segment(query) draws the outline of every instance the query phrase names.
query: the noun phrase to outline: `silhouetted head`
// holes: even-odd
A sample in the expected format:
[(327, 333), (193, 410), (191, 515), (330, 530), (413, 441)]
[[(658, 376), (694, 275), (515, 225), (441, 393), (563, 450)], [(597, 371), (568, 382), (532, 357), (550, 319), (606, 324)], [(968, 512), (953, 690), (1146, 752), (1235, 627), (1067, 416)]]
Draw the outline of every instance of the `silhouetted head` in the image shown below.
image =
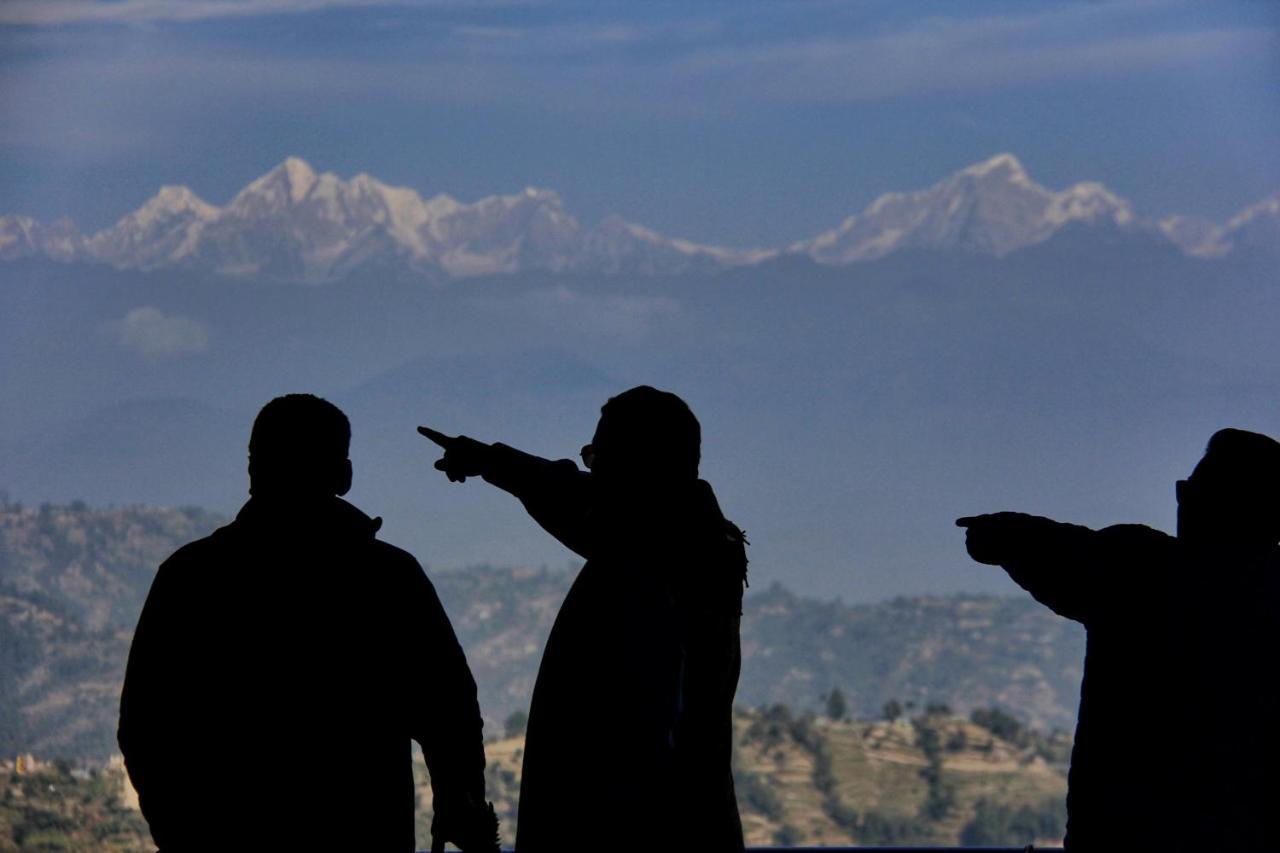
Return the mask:
[(1178, 538), (1195, 543), (1237, 548), (1266, 548), (1280, 541), (1280, 444), (1266, 435), (1235, 429), (1223, 429), (1214, 434), (1208, 443), (1205, 454), (1188, 478), (1177, 482)]
[(352, 470), (348, 455), (350, 439), (350, 424), (344, 413), (330, 402), (309, 394), (289, 394), (272, 400), (261, 409), (254, 422), (249, 444), (250, 493), (256, 496), (272, 496), (319, 497), (345, 494), (351, 486)]
[(583, 459), (595, 476), (607, 485), (618, 485), (628, 488), (664, 487), (697, 480), (700, 457), (700, 425), (686, 403), (676, 395), (646, 386), (638, 386), (612, 398), (601, 408), (601, 416), (591, 444), (583, 448)]

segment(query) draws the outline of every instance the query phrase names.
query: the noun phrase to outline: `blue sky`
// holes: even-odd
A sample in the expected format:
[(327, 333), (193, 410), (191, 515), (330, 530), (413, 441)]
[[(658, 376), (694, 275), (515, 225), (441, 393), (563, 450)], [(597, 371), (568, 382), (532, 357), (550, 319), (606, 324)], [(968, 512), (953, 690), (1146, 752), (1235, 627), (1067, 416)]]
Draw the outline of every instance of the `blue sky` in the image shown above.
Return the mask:
[(1100, 179), (1149, 214), (1192, 213), (1219, 220), (1280, 188), (1280, 5), (1272, 2), (758, 2), (323, 2), (319, 0), (10, 0), (0, 5), (0, 212), (22, 212), (47, 220), (67, 215), (92, 231), (138, 205), (163, 183), (184, 183), (215, 204), (292, 153), (346, 177), (362, 170), (428, 194), (444, 191), (465, 200), (533, 185), (556, 189), (587, 223), (614, 212), (672, 235), (731, 245), (778, 245), (830, 227), (886, 190), (922, 187), (964, 165), (1005, 150), (1017, 153), (1037, 180), (1053, 188), (1086, 179)]

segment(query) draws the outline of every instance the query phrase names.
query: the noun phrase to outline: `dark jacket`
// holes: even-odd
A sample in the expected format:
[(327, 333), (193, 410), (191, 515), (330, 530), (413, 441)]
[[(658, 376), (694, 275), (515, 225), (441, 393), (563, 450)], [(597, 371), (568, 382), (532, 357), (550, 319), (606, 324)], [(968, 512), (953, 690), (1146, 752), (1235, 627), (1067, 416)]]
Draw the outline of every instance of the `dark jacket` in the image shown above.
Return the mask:
[(118, 741), (155, 841), (164, 852), (197, 849), (331, 849), (412, 851), (415, 847), (411, 738), (423, 746), (437, 800), (464, 792), (482, 801), (484, 756), (476, 689), (462, 651), (430, 582), (410, 554), (373, 538), (380, 524), (336, 497), (304, 505), (273, 503), (254, 497), (231, 524), (179, 550), (159, 567), (132, 642), (122, 699)]
[(1081, 622), (1088, 631), (1078, 720), (1069, 778), (1067, 848), (1073, 851), (1166, 850), (1211, 852), (1274, 848), (1274, 831), (1267, 819), (1279, 791), (1273, 776), (1278, 758), (1276, 664), (1280, 611), (1274, 554), (1250, 560), (1194, 553), (1175, 537), (1140, 525), (1120, 525), (1098, 530), (1028, 516), (1018, 551), (1003, 566), (1017, 583), (1060, 615)]
[(541, 525), (587, 561), (565, 599), (548, 640), (533, 693), (527, 730), (516, 846), (523, 853), (551, 850), (741, 850), (743, 843), (732, 778), (732, 704), (740, 669), (739, 626), (746, 562), (742, 532), (723, 517), (709, 484), (693, 480), (683, 492), (607, 502), (599, 500), (592, 477), (568, 461), (551, 462), (496, 444), (486, 480), (516, 495)]

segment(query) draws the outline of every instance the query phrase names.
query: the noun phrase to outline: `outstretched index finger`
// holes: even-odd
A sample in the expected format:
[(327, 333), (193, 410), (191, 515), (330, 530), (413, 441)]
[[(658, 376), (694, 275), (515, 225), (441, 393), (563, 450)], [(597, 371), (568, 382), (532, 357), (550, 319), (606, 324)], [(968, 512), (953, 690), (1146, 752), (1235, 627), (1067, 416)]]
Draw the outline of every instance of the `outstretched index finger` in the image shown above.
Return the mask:
[(426, 426), (418, 426), (417, 431), (422, 435), (446, 450), (453, 446), (456, 441), (456, 439)]

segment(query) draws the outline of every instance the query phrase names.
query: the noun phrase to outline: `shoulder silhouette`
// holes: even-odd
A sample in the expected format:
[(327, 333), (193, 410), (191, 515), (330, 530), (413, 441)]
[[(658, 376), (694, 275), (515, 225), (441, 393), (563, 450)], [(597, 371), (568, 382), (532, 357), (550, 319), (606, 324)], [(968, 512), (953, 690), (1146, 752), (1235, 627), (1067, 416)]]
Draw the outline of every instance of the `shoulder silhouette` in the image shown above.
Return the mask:
[(743, 533), (724, 518), (710, 485), (698, 478), (701, 427), (687, 405), (676, 395), (641, 385), (606, 402), (593, 438), (580, 452), (585, 471), (569, 460), (548, 461), (500, 444), (487, 444), (423, 427), (419, 431), (446, 451), (435, 466), (456, 482), (476, 475), (514, 495), (546, 530), (587, 561), (568, 593), (547, 642), (529, 710), (516, 846), (523, 853), (551, 850), (742, 850), (743, 840), (731, 775), (732, 705), (740, 670), (739, 624), (746, 565)]
[(1276, 788), (1274, 775), (1280, 755), (1280, 737), (1271, 723), (1280, 711), (1280, 692), (1270, 675), (1280, 653), (1280, 444), (1261, 434), (1229, 429), (1217, 432), (1188, 479), (1177, 482), (1177, 536), (1134, 524), (1096, 530), (1007, 511), (959, 519), (973, 559), (1000, 566), (1040, 602), (1087, 628), (1087, 647), (1077, 731), (1069, 779), (1067, 848), (1074, 851), (1133, 849), (1224, 851), (1266, 849), (1275, 845), (1267, 816)]
[(249, 446), (250, 499), (231, 524), (179, 550), (159, 568), (136, 628), (121, 701), (119, 743), (153, 836), (161, 850), (330, 849), (405, 851), (415, 850), (411, 742), (419, 742), (430, 767), (439, 832), (471, 849), (485, 849), (484, 758), (475, 684), (450, 624), (426, 575), (411, 555), (374, 538), (381, 524), (340, 498), (351, 487), (350, 428), (344, 413), (323, 399), (298, 393), (268, 402), (255, 420)]

